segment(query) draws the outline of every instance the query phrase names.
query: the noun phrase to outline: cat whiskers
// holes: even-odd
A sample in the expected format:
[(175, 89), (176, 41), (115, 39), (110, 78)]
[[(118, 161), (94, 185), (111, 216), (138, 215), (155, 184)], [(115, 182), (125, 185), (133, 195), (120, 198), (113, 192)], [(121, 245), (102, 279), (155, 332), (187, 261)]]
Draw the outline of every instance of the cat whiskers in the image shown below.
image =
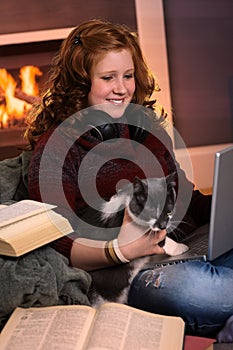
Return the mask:
[(149, 228), (149, 229), (146, 233), (146, 235), (151, 235), (153, 237), (160, 231), (162, 231), (160, 229), (156, 228)]
[(185, 238), (186, 238), (189, 233), (186, 232), (182, 229), (175, 225), (176, 223), (180, 224), (184, 224), (190, 227), (190, 228), (194, 228), (192, 224), (188, 222), (181, 220), (183, 221), (172, 221), (169, 226), (169, 230), (168, 235), (171, 234), (178, 242)]
[(151, 228), (150, 227), (146, 233), (146, 235), (153, 235), (157, 232)]
[[(157, 236), (158, 232), (163, 231), (165, 231), (158, 228), (150, 228), (146, 233), (146, 234), (151, 236), (151, 238), (152, 240), (155, 236), (156, 234)], [(164, 246), (166, 237), (165, 237), (157, 244), (161, 247), (163, 247)]]

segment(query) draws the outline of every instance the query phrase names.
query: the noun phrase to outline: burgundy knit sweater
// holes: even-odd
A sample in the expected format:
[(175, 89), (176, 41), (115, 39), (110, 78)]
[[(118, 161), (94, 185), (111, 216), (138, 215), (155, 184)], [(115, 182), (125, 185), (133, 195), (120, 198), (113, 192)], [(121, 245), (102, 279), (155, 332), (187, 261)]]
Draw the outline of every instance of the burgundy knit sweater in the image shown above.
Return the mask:
[[(41, 136), (37, 144), (30, 163), (28, 180), (29, 198), (57, 205), (59, 212), (70, 220), (71, 224), (75, 227), (76, 216), (87, 204), (92, 206), (98, 197), (108, 199), (115, 193), (120, 180), (125, 180), (133, 181), (135, 176), (142, 178), (166, 176), (172, 172), (178, 173), (177, 190), (182, 189), (182, 193), (192, 193), (192, 198), (187, 211), (188, 220), (196, 227), (209, 221), (211, 197), (202, 195), (199, 191), (193, 191), (193, 185), (187, 179), (184, 173), (174, 159), (171, 140), (166, 131), (161, 127), (152, 134), (149, 133), (141, 144), (130, 139), (128, 126), (124, 124), (118, 124), (120, 137), (103, 143), (87, 132), (77, 139), (74, 130), (58, 127), (48, 131)], [(56, 241), (51, 244), (58, 251), (70, 259), (70, 253), (74, 237), (74, 234)]]

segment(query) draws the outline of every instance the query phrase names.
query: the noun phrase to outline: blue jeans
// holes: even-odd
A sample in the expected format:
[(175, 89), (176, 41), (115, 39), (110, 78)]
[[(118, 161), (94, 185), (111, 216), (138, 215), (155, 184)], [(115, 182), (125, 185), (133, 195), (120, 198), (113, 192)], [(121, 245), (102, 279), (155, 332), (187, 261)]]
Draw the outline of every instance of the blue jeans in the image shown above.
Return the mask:
[(186, 323), (186, 333), (200, 336), (213, 337), (222, 329), (228, 317), (233, 316), (233, 249), (225, 254), (211, 262), (197, 261), (191, 261), (158, 267), (152, 269), (140, 271), (133, 281), (130, 291), (128, 300), (128, 304), (137, 308), (160, 314), (178, 316), (182, 317)]

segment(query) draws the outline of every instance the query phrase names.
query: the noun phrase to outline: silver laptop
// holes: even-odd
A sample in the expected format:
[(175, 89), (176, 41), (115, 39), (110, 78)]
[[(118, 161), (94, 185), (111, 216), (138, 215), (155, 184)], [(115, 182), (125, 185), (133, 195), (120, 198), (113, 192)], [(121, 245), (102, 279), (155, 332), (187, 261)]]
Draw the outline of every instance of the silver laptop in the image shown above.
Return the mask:
[(151, 262), (160, 264), (169, 263), (180, 261), (199, 259), (206, 260), (213, 260), (233, 248), (233, 145), (220, 151), (215, 154), (214, 175), (213, 184), (212, 199), (210, 223), (207, 225), (202, 226), (196, 230), (189, 237), (181, 242), (189, 246), (189, 250), (183, 254), (171, 257), (166, 255), (154, 255)]

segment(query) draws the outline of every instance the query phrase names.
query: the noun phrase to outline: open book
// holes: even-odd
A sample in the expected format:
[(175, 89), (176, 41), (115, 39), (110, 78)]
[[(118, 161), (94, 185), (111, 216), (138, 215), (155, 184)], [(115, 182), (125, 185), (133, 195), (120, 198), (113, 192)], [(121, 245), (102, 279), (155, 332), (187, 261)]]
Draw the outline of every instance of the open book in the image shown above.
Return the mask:
[(184, 337), (184, 321), (178, 317), (162, 316), (135, 309), (126, 305), (113, 303), (105, 303), (97, 310), (88, 306), (79, 305), (55, 306), (39, 308), (30, 308), (26, 309), (18, 308), (14, 311), (4, 328), (0, 336), (0, 349), (22, 350), (27, 349), (40, 350), (38, 349), (75, 350), (98, 350), (102, 349), (117, 350), (166, 350), (170, 349), (175, 350), (182, 350)]
[(71, 233), (73, 231), (71, 226), (67, 219), (54, 211), (55, 206), (30, 200), (23, 200), (7, 206), (0, 205), (0, 254), (15, 257), (19, 256), (33, 250), (43, 245), (62, 237), (67, 234)]

